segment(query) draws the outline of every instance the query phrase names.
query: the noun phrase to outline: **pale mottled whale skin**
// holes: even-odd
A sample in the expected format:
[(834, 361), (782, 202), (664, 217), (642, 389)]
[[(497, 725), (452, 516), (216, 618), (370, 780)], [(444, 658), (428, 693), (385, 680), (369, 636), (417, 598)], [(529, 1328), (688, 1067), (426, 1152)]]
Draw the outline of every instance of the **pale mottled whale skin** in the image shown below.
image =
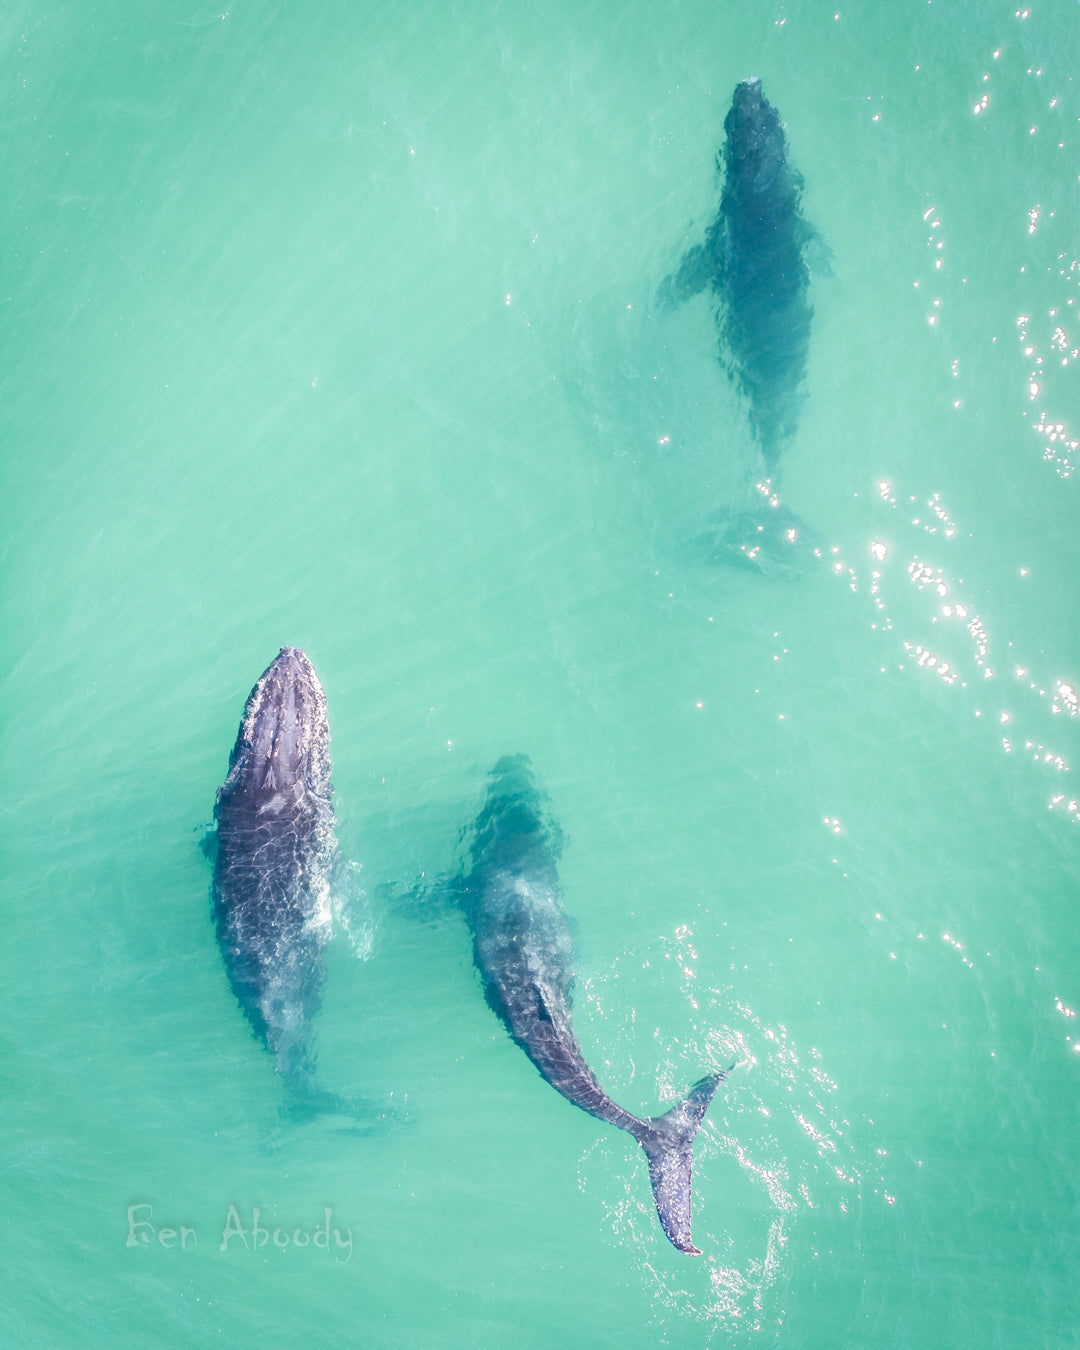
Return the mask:
[(704, 243), (687, 252), (676, 275), (665, 284), (665, 295), (677, 302), (710, 287), (718, 302), (721, 360), (735, 384), (748, 400), (751, 428), (769, 471), (774, 473), (782, 450), (796, 431), (802, 400), (800, 388), (805, 374), (812, 313), (808, 297), (809, 271), (804, 253), (815, 233), (801, 215), (802, 178), (789, 162), (785, 133), (778, 112), (763, 94), (760, 79), (747, 79), (737, 86), (724, 124), (725, 143), (716, 163), (725, 176), (718, 215), (706, 234)]
[(313, 1069), (311, 1022), (321, 1003), (324, 974), (323, 948), (330, 935), (330, 886), (336, 855), (326, 699), (314, 668), (303, 651), (285, 646), (250, 693), (230, 760), (228, 775), (216, 797), (217, 849), (212, 891), (214, 922), (230, 983), (257, 1036), (274, 1056), (278, 1071), (293, 1089), (307, 1089)]
[(461, 885), (462, 903), (473, 934), (475, 962), (482, 977), (487, 1001), (543, 1076), (563, 1096), (589, 1114), (633, 1134), (647, 1154), (655, 1202), (665, 1234), (676, 1247), (687, 1254), (700, 1255), (691, 1238), (692, 1142), (723, 1073), (704, 1078), (673, 1110), (653, 1119), (639, 1119), (608, 1098), (584, 1059), (572, 1026), (571, 1010), (574, 952), (555, 865), (562, 847), (559, 829), (548, 817), (525, 755), (501, 758), (491, 774), (486, 801), (474, 827), (470, 872)]

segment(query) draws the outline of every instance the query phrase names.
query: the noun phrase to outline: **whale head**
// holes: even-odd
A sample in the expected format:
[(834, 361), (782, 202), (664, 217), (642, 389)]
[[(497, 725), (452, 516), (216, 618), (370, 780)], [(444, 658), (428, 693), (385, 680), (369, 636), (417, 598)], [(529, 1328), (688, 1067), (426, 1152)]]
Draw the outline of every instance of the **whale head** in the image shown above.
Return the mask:
[(310, 660), (302, 650), (285, 646), (251, 691), (231, 758), (229, 775), (219, 794), (241, 797), (262, 814), (275, 815), (291, 812), (309, 793), (325, 798), (330, 792), (329, 732), (324, 692)]
[(785, 163), (785, 143), (783, 127), (777, 111), (764, 96), (760, 79), (753, 76), (736, 86), (731, 107), (725, 120), (726, 145), (724, 154), (728, 177), (740, 192), (759, 194), (769, 189)]

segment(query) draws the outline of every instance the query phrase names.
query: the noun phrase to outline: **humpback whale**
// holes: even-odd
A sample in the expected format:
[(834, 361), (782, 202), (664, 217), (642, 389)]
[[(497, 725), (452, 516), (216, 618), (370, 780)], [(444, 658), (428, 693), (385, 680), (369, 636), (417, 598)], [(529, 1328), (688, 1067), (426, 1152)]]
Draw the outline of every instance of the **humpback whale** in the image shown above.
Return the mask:
[(462, 904), (473, 935), (475, 961), (482, 978), (487, 1002), (547, 1082), (580, 1109), (631, 1134), (646, 1152), (657, 1213), (666, 1236), (682, 1253), (700, 1255), (691, 1238), (692, 1142), (724, 1072), (705, 1077), (667, 1114), (640, 1120), (607, 1097), (584, 1058), (570, 1021), (574, 954), (567, 917), (563, 909), (556, 864), (561, 848), (561, 833), (545, 812), (545, 798), (536, 785), (526, 755), (502, 757), (491, 773), (486, 800), (475, 825), (471, 851), (471, 870), (461, 883)]
[(337, 859), (325, 695), (310, 660), (302, 650), (285, 646), (251, 691), (230, 759), (228, 774), (216, 797), (217, 849), (212, 887), (213, 917), (230, 983), (257, 1036), (275, 1058), (277, 1070), (292, 1090), (314, 1103), (311, 1019), (320, 1006), (324, 974), (323, 950), (331, 929), (330, 893), (332, 872)]
[(781, 451), (796, 430), (801, 402), (799, 388), (804, 377), (812, 312), (807, 297), (809, 273), (804, 251), (815, 235), (800, 213), (802, 178), (788, 161), (783, 122), (763, 93), (760, 79), (750, 78), (737, 85), (724, 125), (725, 141), (716, 163), (725, 176), (718, 215), (707, 231), (705, 241), (685, 254), (677, 273), (665, 283), (661, 294), (677, 303), (710, 287), (717, 301), (721, 362), (749, 405), (749, 423), (770, 474), (776, 471)]

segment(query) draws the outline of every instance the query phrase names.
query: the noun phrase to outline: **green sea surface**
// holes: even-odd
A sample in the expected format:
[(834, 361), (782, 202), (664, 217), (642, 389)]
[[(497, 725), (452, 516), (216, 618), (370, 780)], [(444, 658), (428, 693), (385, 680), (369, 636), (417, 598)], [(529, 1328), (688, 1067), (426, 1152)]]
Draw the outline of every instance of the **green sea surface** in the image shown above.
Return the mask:
[[(327, 1345), (399, 1350), (788, 1346), (806, 1350), (1059, 1350), (1080, 1345), (1080, 921), (1080, 530), (1080, 125), (1080, 9), (1075, 0), (787, 3), (240, 3), (8, 2), (0, 9), (0, 327), (2, 843), (0, 1343), (5, 1349)], [(328, 694), (339, 842), (349, 863), (316, 1031), (323, 1086), (373, 1103), (376, 1126), (288, 1117), (283, 1086), (231, 993), (211, 923), (205, 838), (246, 695), (283, 643), (307, 650)], [(631, 1112), (658, 1114), (704, 1073), (732, 1065), (695, 1144), (694, 1235), (701, 1257), (680, 1255), (659, 1230), (641, 1150), (552, 1091), (485, 1004), (463, 919), (439, 900), (499, 756), (528, 753), (567, 839), (559, 871), (577, 943), (576, 1031), (604, 1087)], [(832, 255), (816, 272), (805, 406), (775, 483), (765, 485), (744, 402), (722, 369), (709, 299), (665, 309), (658, 288), (716, 217), (723, 122), (736, 82), (752, 74), (783, 116), (809, 219)], [(710, 557), (709, 533), (772, 495), (802, 523), (784, 559), (739, 568)]]

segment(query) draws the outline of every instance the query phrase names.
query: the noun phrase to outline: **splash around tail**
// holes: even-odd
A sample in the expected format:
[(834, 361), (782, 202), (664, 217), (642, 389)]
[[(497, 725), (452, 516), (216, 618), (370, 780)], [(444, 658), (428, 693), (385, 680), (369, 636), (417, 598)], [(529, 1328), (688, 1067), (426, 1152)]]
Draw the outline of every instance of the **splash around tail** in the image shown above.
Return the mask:
[(663, 1115), (639, 1122), (640, 1128), (632, 1131), (646, 1153), (656, 1209), (665, 1234), (677, 1249), (689, 1255), (702, 1254), (691, 1239), (691, 1208), (692, 1144), (707, 1109), (719, 1085), (728, 1075), (726, 1071), (701, 1079), (681, 1102)]

